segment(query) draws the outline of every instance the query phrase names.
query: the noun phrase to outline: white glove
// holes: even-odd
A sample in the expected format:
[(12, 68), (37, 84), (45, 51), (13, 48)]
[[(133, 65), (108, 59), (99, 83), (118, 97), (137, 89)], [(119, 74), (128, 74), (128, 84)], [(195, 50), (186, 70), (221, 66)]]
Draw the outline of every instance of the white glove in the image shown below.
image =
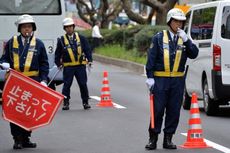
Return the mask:
[(10, 64), (8, 63), (4, 63), (0, 64), (0, 65), (4, 70), (8, 70), (10, 68)]
[(148, 78), (146, 81), (146, 84), (149, 89), (150, 89), (154, 86), (155, 82), (156, 81), (152, 78)]
[(189, 39), (188, 38), (187, 35), (184, 30), (183, 30), (179, 28), (178, 28), (177, 32), (180, 38), (181, 37), (184, 43), (185, 42)]
[(44, 86), (47, 87), (47, 83), (44, 81), (39, 82)]

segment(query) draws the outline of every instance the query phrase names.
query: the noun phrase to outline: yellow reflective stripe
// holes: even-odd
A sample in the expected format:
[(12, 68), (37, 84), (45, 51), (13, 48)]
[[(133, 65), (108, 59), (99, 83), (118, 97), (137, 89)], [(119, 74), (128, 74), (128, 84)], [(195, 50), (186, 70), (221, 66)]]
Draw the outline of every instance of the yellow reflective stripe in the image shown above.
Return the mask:
[(174, 60), (173, 72), (177, 72), (179, 67), (179, 64), (181, 59), (182, 51), (181, 50), (177, 50), (176, 55), (175, 62)]
[(14, 52), (13, 55), (14, 65), (14, 69), (17, 71), (21, 70), (19, 68), (19, 58), (18, 54)]
[[(170, 72), (170, 68), (169, 55), (169, 50), (165, 48), (164, 49), (164, 56), (163, 54), (164, 58), (164, 68), (166, 72)], [(168, 44), (168, 37), (167, 32), (165, 29), (163, 32), (164, 36), (163, 34), (163, 43)]]
[(154, 74), (154, 76), (163, 77), (180, 77), (184, 76), (184, 72), (169, 72), (159, 71), (155, 71)]
[(183, 41), (180, 37), (178, 40), (178, 45), (183, 45)]
[(24, 70), (24, 71), (28, 72), (30, 68), (33, 56), (34, 52), (28, 51), (25, 63)]
[(36, 44), (36, 40), (35, 36), (33, 36), (31, 42), (30, 41), (30, 46), (34, 46), (35, 48)]
[(20, 72), (26, 76), (30, 77), (33, 76), (38, 76), (39, 74), (39, 72), (37, 71), (31, 71), (27, 72)]
[(64, 42), (65, 46), (68, 46), (69, 44), (69, 42), (65, 34), (64, 36)]
[(75, 35), (76, 35), (77, 44), (78, 56), (79, 54), (78, 60), (81, 54), (82, 54), (82, 50), (80, 42), (80, 39), (78, 33), (76, 31)]
[(169, 57), (169, 50), (165, 49), (164, 50), (164, 67), (166, 72), (170, 72), (170, 68)]
[(163, 30), (163, 43), (168, 44), (169, 39), (168, 38), (167, 30)]
[(18, 41), (17, 40), (17, 36), (14, 36), (13, 39), (13, 48), (18, 49), (19, 47)]
[(25, 63), (24, 70), (26, 72), (28, 72), (31, 66), (32, 61), (34, 52), (33, 50), (35, 49), (36, 41), (35, 37), (33, 36), (32, 40), (31, 40), (29, 49), (27, 55)]
[(74, 66), (83, 64), (87, 64), (87, 61), (82, 61), (82, 63), (81, 63), (77, 61), (78, 62), (67, 62), (62, 64), (65, 66)]
[[(19, 66), (19, 57), (18, 53), (13, 52), (14, 67), (15, 70), (20, 71)], [(13, 48), (17, 50), (18, 50), (19, 46), (17, 38), (17, 36), (14, 36), (13, 39)]]
[(69, 55), (72, 62), (75, 62), (75, 59), (72, 48), (69, 46), (69, 42), (65, 34), (64, 36), (64, 40), (66, 47), (67, 45), (67, 50)]

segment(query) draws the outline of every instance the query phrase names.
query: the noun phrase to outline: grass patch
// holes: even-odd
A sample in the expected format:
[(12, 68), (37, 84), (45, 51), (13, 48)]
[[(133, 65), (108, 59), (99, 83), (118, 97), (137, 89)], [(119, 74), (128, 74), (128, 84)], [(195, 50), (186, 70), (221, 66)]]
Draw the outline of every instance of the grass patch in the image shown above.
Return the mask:
[(146, 55), (139, 55), (141, 54), (137, 52), (139, 51), (133, 50), (127, 50), (123, 47), (122, 47), (119, 45), (106, 45), (95, 49), (95, 52), (98, 54), (110, 57), (117, 58), (130, 61), (135, 62), (141, 64), (146, 64)]

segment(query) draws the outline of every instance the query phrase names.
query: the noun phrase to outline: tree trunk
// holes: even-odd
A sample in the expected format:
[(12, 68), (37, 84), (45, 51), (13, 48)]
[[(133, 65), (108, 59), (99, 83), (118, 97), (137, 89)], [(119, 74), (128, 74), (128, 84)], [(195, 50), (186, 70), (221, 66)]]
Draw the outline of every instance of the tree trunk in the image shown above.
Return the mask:
[(161, 9), (163, 10), (158, 10), (158, 12), (156, 14), (156, 25), (166, 25), (166, 20), (167, 12), (169, 12), (165, 9)]

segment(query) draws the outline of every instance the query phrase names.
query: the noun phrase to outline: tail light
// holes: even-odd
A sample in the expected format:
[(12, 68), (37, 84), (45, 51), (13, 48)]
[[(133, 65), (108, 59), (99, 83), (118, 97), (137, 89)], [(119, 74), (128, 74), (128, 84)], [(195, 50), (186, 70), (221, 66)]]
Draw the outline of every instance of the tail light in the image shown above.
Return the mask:
[(221, 71), (221, 47), (217, 45), (213, 45), (213, 70), (216, 71)]

